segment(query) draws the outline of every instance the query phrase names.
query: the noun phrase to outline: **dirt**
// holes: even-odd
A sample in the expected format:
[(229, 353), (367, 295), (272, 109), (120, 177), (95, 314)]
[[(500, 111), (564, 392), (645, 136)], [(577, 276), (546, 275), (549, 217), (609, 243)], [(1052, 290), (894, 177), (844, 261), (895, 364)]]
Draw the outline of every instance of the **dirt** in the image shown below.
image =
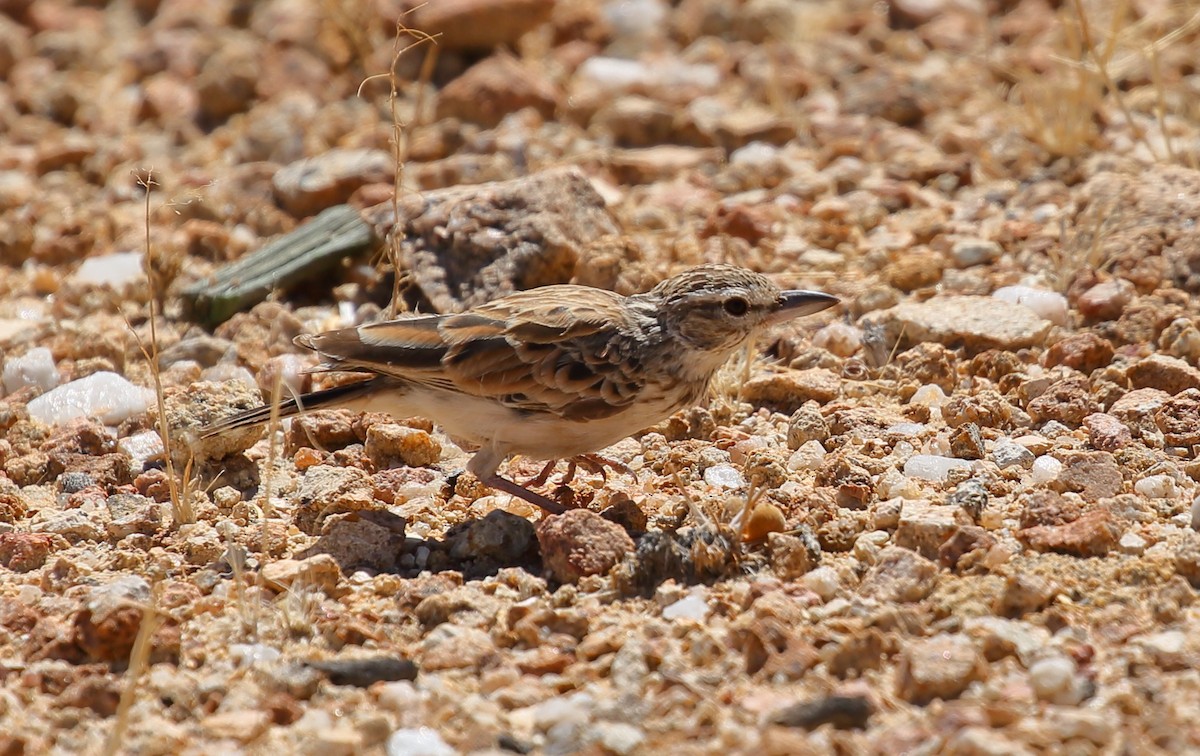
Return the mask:
[[(952, 0), (804, 3), (781, 0), (447, 0), (374, 3), (0, 0), (0, 754), (27, 753), (856, 753), (1179, 753), (1200, 748), (1199, 468), (1194, 455), (1200, 390), (1200, 83), (1194, 70), (1200, 19), (1186, 4)], [(292, 337), (378, 318), (398, 307), (453, 310), (526, 285), (572, 281), (632, 292), (705, 260), (731, 262), (843, 298), (842, 307), (778, 328), (721, 373), (705, 403), (604, 451), (630, 468), (541, 487), (580, 508), (555, 519), (458, 473), (468, 456), (427, 420), (337, 412), (308, 416), (278, 434), (197, 442), (196, 427), (269, 397), (277, 378), (299, 391), (326, 385)], [(380, 250), (210, 327), (188, 321), (182, 290), (339, 203), (355, 206), (386, 240)], [(541, 464), (516, 459), (504, 472), (527, 481)], [(168, 455), (159, 434), (158, 394), (170, 427)], [(59, 400), (74, 385), (80, 412)]]

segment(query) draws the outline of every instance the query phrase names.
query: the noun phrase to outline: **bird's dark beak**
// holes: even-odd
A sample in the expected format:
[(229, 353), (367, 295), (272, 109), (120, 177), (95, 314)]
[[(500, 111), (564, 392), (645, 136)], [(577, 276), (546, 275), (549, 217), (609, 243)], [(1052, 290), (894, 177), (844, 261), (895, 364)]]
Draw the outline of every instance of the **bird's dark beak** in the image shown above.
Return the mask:
[(834, 306), (840, 302), (838, 297), (818, 291), (802, 290), (790, 290), (782, 293), (778, 301), (778, 307), (769, 319), (769, 324), (777, 324), (796, 317), (813, 314)]

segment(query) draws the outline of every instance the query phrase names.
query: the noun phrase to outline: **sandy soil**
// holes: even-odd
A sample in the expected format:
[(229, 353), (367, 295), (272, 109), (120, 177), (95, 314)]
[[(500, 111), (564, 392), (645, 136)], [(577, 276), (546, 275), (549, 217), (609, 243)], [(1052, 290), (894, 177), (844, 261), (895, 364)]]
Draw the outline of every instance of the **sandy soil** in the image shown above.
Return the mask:
[[(210, 2), (139, 0), (112, 4), (0, 1), (0, 753), (728, 753), (1165, 754), (1200, 749), (1200, 535), (1200, 464), (1200, 229), (1200, 15), (1186, 3), (1013, 0), (794, 1), (790, 0), (437, 0)], [(607, 451), (637, 475), (581, 473), (562, 494), (581, 508), (553, 519), (456, 473), (467, 456), (426, 420), (336, 412), (311, 415), (278, 432), (188, 444), (196, 427), (268, 398), (277, 375), (305, 390), (315, 382), (293, 336), (380, 317), (395, 308), (453, 310), (515, 288), (569, 280), (633, 293), (688, 265), (719, 259), (766, 272), (782, 284), (834, 292), (845, 304), (771, 333), (722, 374), (707, 402)], [(349, 261), (218, 323), (195, 311), (190, 287), (328, 208), (347, 203), (385, 240), (378, 255)], [(159, 393), (172, 431), (169, 456), (157, 432)], [(86, 404), (81, 418), (62, 408), (64, 391)], [(539, 465), (516, 460), (507, 473), (532, 478)]]

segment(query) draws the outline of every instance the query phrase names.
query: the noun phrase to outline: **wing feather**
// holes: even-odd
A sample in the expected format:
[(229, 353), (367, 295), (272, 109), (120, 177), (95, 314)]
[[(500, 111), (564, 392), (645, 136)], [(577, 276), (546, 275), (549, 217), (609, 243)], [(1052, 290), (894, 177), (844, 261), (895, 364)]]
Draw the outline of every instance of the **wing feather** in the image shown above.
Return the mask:
[(579, 421), (608, 417), (629, 407), (644, 386), (619, 353), (622, 333), (637, 327), (616, 293), (574, 286), (556, 286), (510, 295), (462, 314), (417, 316), (301, 337), (296, 342), (318, 352), (324, 360), (322, 369), (373, 372), (432, 387), (491, 397), (513, 408), (531, 412), (544, 412)]

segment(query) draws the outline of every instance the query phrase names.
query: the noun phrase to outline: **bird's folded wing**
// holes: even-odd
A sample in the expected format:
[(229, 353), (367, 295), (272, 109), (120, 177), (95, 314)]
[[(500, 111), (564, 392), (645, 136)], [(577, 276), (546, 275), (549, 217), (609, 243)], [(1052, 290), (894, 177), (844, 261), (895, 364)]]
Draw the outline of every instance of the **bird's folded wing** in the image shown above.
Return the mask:
[(616, 336), (625, 323), (618, 295), (572, 287), (557, 297), (541, 288), (537, 295), (518, 293), (463, 314), (410, 317), (306, 337), (298, 342), (321, 353), (327, 369), (370, 371), (437, 388), (494, 398), (515, 409), (551, 413), (568, 419), (587, 420), (610, 416), (628, 408), (643, 387), (617, 353)]

